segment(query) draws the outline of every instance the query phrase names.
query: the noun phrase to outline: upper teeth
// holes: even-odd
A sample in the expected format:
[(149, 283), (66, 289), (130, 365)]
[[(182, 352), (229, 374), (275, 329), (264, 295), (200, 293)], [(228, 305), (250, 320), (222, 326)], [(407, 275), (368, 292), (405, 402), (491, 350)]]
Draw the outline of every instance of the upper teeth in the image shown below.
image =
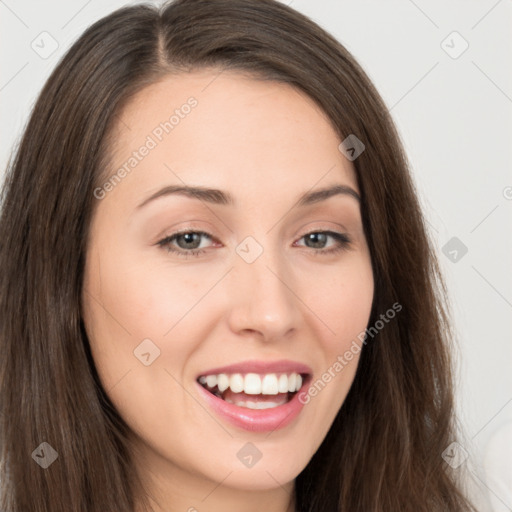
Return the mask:
[(299, 390), (302, 385), (302, 376), (296, 373), (276, 375), (275, 373), (262, 375), (254, 373), (243, 374), (234, 374), (230, 375), (224, 374), (202, 376), (198, 379), (201, 384), (205, 384), (210, 388), (217, 386), (219, 391), (222, 393), (229, 387), (234, 393), (258, 394), (271, 395), (276, 395), (280, 393), (294, 392)]

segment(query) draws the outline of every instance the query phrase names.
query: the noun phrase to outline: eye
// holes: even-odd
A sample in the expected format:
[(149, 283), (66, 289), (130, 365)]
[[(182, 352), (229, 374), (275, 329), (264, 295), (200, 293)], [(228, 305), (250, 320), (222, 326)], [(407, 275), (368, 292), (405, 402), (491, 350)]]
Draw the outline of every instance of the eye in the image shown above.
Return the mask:
[(164, 248), (168, 251), (184, 257), (195, 256), (205, 252), (205, 247), (209, 247), (208, 242), (213, 242), (212, 236), (205, 232), (201, 231), (181, 231), (166, 237), (158, 242), (159, 246)]
[(351, 242), (349, 238), (346, 234), (330, 231), (314, 231), (316, 232), (311, 232), (303, 236), (300, 240), (304, 240), (304, 244), (298, 244), (315, 250), (315, 252), (326, 254), (327, 253), (333, 253), (348, 248)]
[[(206, 252), (207, 248), (218, 244), (211, 235), (205, 232), (201, 231), (186, 230), (186, 231), (177, 232), (164, 238), (156, 244), (169, 252), (185, 258), (199, 255)], [(297, 242), (293, 245), (302, 246), (313, 249), (314, 253), (329, 254), (338, 252), (349, 247), (351, 242), (348, 236), (345, 234), (332, 231), (315, 231), (307, 234), (299, 239), (305, 241), (302, 244)]]

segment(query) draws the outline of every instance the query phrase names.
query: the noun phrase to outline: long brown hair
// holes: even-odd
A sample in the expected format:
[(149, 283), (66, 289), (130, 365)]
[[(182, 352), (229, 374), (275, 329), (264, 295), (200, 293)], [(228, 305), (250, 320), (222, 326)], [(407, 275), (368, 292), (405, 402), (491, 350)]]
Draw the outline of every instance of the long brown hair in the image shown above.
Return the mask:
[[(353, 133), (365, 144), (365, 151), (353, 162), (362, 196), (362, 218), (373, 264), (375, 291), (370, 326), (396, 301), (403, 307), (400, 314), (364, 346), (354, 383), (322, 445), (295, 481), (297, 509), (302, 512), (462, 511), (471, 509), (440, 455), (454, 436), (452, 385), (447, 341), (450, 334), (444, 288), (409, 172), (406, 158), (388, 110), (364, 71), (340, 43), (302, 14), (274, 0), (177, 0), (160, 8), (144, 5), (123, 8), (93, 24), (64, 56), (42, 90), (7, 173), (0, 222), (0, 375), (1, 511), (86, 512), (132, 511), (143, 490), (136, 475), (128, 441), (129, 429), (102, 388), (92, 360), (82, 319), (80, 301), (88, 230), (96, 199), (92, 190), (114, 171), (108, 167), (109, 135), (122, 106), (143, 87), (170, 73), (207, 67), (238, 70), (259, 79), (286, 82), (308, 94), (328, 116), (341, 141)], [(47, 443), (58, 453), (58, 460), (45, 469), (35, 463), (34, 450), (48, 449)]]

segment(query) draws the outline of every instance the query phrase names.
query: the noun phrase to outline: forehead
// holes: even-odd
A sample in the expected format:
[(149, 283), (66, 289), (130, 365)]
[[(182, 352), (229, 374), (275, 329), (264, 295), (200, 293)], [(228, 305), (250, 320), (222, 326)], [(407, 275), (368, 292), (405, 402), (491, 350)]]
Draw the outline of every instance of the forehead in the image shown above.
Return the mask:
[(337, 150), (340, 140), (328, 117), (311, 98), (301, 91), (285, 83), (254, 79), (233, 71), (202, 70), (189, 73), (170, 75), (145, 88), (132, 98), (120, 113), (114, 130), (113, 164), (110, 174), (123, 165), (143, 146), (151, 147), (137, 163), (126, 182), (150, 192), (164, 182), (173, 183), (181, 180), (191, 184), (262, 193), (262, 185), (266, 184), (270, 195), (284, 190), (296, 196), (318, 184), (325, 185), (336, 179), (357, 189), (357, 182), (352, 164)]

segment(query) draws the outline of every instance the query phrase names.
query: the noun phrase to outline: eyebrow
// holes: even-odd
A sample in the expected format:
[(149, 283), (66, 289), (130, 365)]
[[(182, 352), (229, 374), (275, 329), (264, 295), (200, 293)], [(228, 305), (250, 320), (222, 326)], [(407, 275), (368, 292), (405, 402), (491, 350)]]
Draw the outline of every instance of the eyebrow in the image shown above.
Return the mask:
[[(174, 195), (180, 195), (201, 200), (212, 204), (223, 205), (233, 205), (235, 201), (232, 195), (226, 192), (216, 189), (197, 186), (177, 185), (170, 185), (159, 190), (144, 200), (137, 208), (141, 208), (152, 201), (165, 196)], [(302, 195), (297, 202), (296, 205), (301, 207), (317, 203), (328, 199), (337, 195), (344, 195), (352, 197), (360, 202), (360, 196), (355, 190), (348, 186), (344, 185), (336, 185), (312, 191), (309, 191)]]
[(352, 188), (348, 186), (344, 185), (335, 185), (333, 186), (327, 187), (313, 191), (310, 191), (302, 195), (297, 202), (297, 206), (304, 206), (309, 205), (323, 201), (337, 195), (346, 195), (355, 198), (357, 201), (361, 201), (359, 194)]

